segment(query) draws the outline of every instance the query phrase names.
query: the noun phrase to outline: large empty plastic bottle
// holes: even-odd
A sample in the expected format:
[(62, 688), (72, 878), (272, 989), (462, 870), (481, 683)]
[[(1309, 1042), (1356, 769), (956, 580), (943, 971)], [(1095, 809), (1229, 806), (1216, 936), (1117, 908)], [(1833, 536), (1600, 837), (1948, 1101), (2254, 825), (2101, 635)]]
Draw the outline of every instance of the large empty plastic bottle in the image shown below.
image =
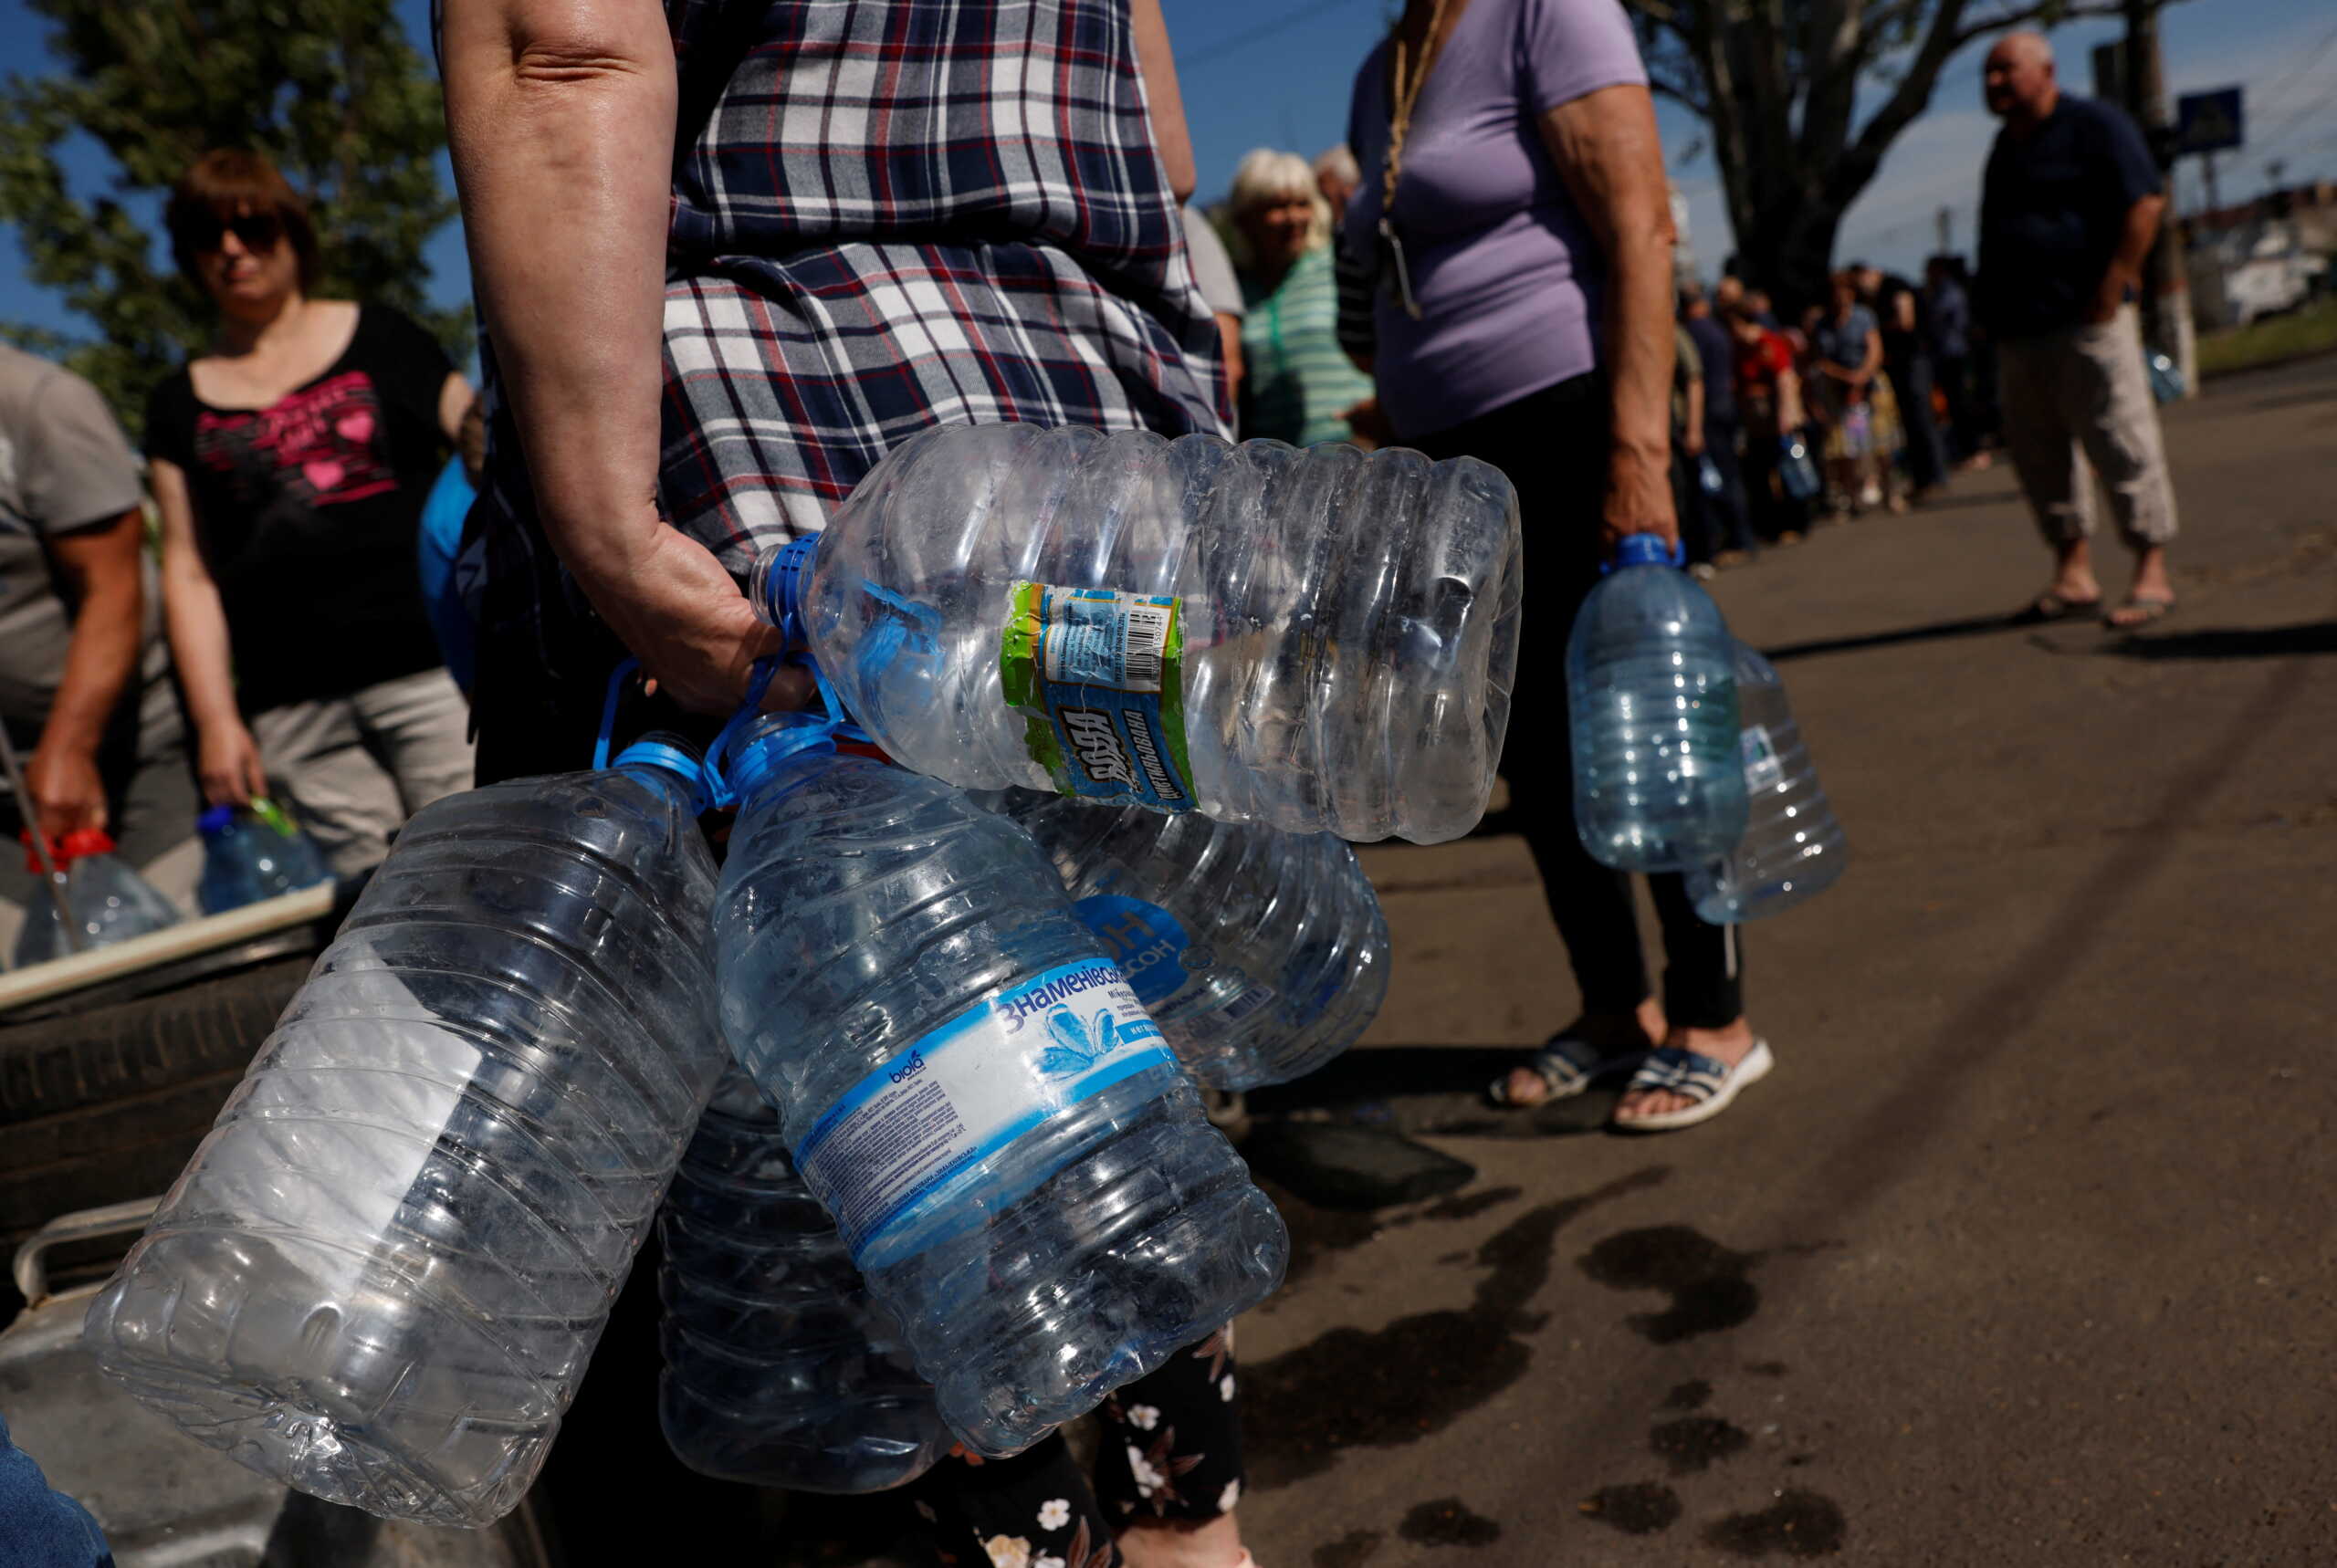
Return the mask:
[(1734, 650), (1734, 671), (1742, 718), (1741, 750), (1751, 815), (1744, 836), (1724, 858), (1691, 870), (1687, 886), (1701, 917), (1716, 924), (1744, 922), (1792, 907), (1832, 885), (1843, 870), (1848, 852), (1844, 834), (1820, 786), (1777, 672), (1759, 653), (1739, 642)]
[(1614, 572), (1592, 590), (1577, 614), (1567, 653), (1577, 830), (1587, 852), (1604, 864), (1636, 872), (1682, 871), (1726, 854), (1743, 833), (1747, 817), (1731, 639), (1716, 606), (1690, 576), (1672, 569), (1661, 538), (1636, 534), (1622, 540)]
[(705, 934), (716, 873), (695, 821), (701, 801), (687, 757), (644, 745), (608, 770), (515, 781), (446, 798), (414, 815), (120, 1271), (90, 1306), (84, 1335), (106, 1372), (195, 1437), (305, 1492), (381, 1514), (443, 1524), (482, 1526), (518, 1503), (545, 1456), (632, 1259), (726, 1058), (713, 1016)]
[(674, 1453), (695, 1470), (724, 1479), (801, 1490), (860, 1493), (902, 1485), (922, 1474), (950, 1445), (929, 1385), (916, 1373), (896, 1320), (870, 1293), (833, 1223), (795, 1173), (777, 1115), (742, 1071), (734, 1068), (723, 1080), (677, 1172), (658, 1221), (663, 1254), (661, 1424)]
[(196, 821), (204, 844), (204, 864), (197, 886), (198, 901), (205, 914), (216, 914), (326, 881), (331, 873), (314, 841), (273, 806), (248, 813), (223, 805), (207, 809)]
[(1376, 894), (1350, 847), (1331, 834), (1290, 834), (1256, 825), (1222, 823), (1194, 813), (1168, 816), (1136, 807), (1109, 807), (1029, 790), (983, 798), (1031, 831), (1053, 863), (1080, 918), (1101, 938), (1186, 1067), (1205, 1085), (1236, 1090), (1290, 1081), (1321, 1067), (1360, 1038), (1385, 998), (1390, 960), (1388, 933)]
[[(64, 904), (70, 911), (76, 931), (68, 934), (50, 878), (44, 877), (27, 904), (12, 958), (17, 967), (122, 942), (178, 923), (181, 913), (167, 898), (113, 854), (114, 842), (103, 831), (86, 829), (66, 833), (51, 844), (51, 856), (63, 879)], [(43, 870), (37, 852), (27, 846), (26, 870), (38, 877)]]
[(1263, 1299), (1279, 1283), (1288, 1248), (1284, 1224), (1229, 1145), (1203, 1118), (1197, 1092), (1097, 938), (1079, 921), (1031, 835), (948, 786), (865, 758), (836, 756), (816, 723), (781, 715), (749, 730), (730, 773), (741, 802), (715, 915), (715, 946), (724, 1026), (742, 1064), (780, 1108), (799, 1172), (831, 1213), (875, 1295), (896, 1314), (948, 1425), (969, 1445), (992, 1456), (1015, 1452)]
[(1499, 471), (1470, 458), (1433, 464), (1417, 452), (1251, 442), (1237, 448), (1212, 437), (987, 424), (936, 428), (901, 445), (863, 481), (821, 534), (760, 561), (749, 594), (769, 620), (798, 629), (852, 715), (904, 766), (974, 789), (1032, 787), (1369, 841), (1395, 835), (1426, 843), (1461, 837), (1483, 816), (1506, 725), (1517, 644), (1523, 558), (1514, 494)]

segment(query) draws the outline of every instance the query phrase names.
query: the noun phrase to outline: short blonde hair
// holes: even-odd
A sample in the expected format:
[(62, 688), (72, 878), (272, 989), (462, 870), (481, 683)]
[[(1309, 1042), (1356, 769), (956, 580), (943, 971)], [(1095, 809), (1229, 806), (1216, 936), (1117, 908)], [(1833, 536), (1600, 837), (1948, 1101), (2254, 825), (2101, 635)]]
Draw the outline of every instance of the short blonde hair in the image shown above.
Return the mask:
[(1238, 165), (1229, 195), (1229, 214), (1237, 224), (1255, 208), (1303, 198), (1311, 209), (1306, 242), (1309, 249), (1329, 243), (1333, 217), (1308, 162), (1298, 153), (1257, 148), (1245, 154)]

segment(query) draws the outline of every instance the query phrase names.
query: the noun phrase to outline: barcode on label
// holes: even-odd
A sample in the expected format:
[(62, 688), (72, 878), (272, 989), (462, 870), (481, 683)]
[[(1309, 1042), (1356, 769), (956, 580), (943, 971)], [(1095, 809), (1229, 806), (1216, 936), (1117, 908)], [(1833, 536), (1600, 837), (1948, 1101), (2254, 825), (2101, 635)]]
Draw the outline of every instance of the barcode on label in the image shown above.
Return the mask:
[(1238, 1023), (1273, 1000), (1276, 993), (1272, 987), (1263, 984), (1252, 984), (1220, 1010), (1228, 1023)]
[(1127, 609), (1124, 656), (1125, 689), (1138, 691), (1158, 691), (1161, 683), (1163, 656), (1172, 610), (1165, 605), (1130, 604)]

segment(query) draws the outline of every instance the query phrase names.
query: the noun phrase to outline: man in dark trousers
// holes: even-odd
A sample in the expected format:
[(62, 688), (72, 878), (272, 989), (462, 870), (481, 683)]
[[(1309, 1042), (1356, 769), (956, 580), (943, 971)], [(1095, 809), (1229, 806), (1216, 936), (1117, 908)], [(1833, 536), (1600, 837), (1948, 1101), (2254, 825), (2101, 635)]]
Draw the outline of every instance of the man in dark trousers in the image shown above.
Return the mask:
[(2175, 507), (2155, 408), (2148, 386), (2135, 311), (2130, 302), (2164, 206), (2161, 177), (2135, 125), (2113, 106), (2065, 94), (2059, 89), (2050, 46), (2039, 33), (2017, 31), (1998, 41), (1986, 58), (1983, 80), (1986, 106), (2004, 121), (1986, 164), (1981, 214), (1977, 310), (1997, 343), (2004, 438), (2025, 493), (2058, 561), (2053, 581), (2023, 615), (2033, 620), (2099, 614), (2104, 599), (2089, 554), (2093, 507), (2080, 451), (2107, 489), (2115, 522), (2137, 561), (2127, 598), (2104, 619), (2118, 629), (2143, 625), (2166, 613), (2174, 604), (2165, 549), (2176, 530)]
[(1717, 495), (1697, 486), (1694, 493), (1696, 517), (1706, 559), (1722, 567), (1743, 563), (1752, 554), (1753, 547), (1739, 462), (1739, 423), (1734, 387), (1734, 346), (1727, 330), (1713, 317), (1712, 307), (1701, 286), (1692, 280), (1682, 285), (1680, 296), (1681, 321), (1700, 360), (1703, 389), (1700, 456), (1709, 457), (1724, 479)]

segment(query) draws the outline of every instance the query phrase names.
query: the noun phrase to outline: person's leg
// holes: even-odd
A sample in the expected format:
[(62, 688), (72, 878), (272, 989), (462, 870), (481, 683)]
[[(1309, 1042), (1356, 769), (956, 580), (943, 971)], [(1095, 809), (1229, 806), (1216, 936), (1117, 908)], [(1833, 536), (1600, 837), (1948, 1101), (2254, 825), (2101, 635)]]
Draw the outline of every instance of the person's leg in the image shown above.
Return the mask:
[(469, 737), (470, 706), (443, 666), (361, 688), (351, 698), (370, 750), (394, 781), (406, 818), (438, 799), (470, 789), (475, 781), (475, 750)]
[(1747, 507), (1743, 465), (1739, 450), (1740, 432), (1733, 421), (1707, 422), (1706, 448), (1723, 476), (1723, 489), (1717, 497), (1706, 497), (1708, 528), (1717, 550), (1724, 549), (1749, 556), (1755, 549)]
[(2059, 334), (2046, 339), (2008, 342), (1999, 346), (1999, 398), (2006, 447), (2039, 530), (2056, 555), (2055, 573), (2047, 593), (2072, 606), (2098, 603), (2101, 591), (2092, 571), (2089, 541), (2092, 525), (2090, 492), (2079, 457), (2076, 434), (2067, 417), (2061, 388), (2069, 350)]
[(1919, 496), (1944, 485), (1947, 476), (1947, 455), (1933, 404), (1933, 375), (1929, 361), (1918, 359), (1906, 369), (1900, 412), (1906, 431), (1908, 475), (1913, 490)]
[[(1663, 1022), (1651, 993), (1627, 876), (1593, 861), (1579, 842), (1574, 822), (1565, 652), (1575, 612), (1598, 576), (1596, 512), (1580, 501), (1579, 475), (1606, 472), (1609, 426), (1604, 382), (1586, 376), (1418, 443), (1430, 457), (1478, 456), (1509, 476), (1536, 551), (1523, 619), (1530, 632), (1521, 645), (1504, 760), (1517, 817), (1577, 982), (1584, 1015), (1557, 1032), (1616, 1055), (1642, 1051), (1662, 1033)], [(1531, 1067), (1520, 1066), (1506, 1082), (1508, 1102), (1524, 1106), (1539, 1101), (1548, 1087)]]
[(1200, 1343), (1180, 1352), (1154, 1372), (1122, 1387), (1105, 1401), (1098, 1413), (1101, 1429), (1094, 1487), (1106, 1516), (1119, 1527), (1118, 1545), (1128, 1568), (1232, 1568), (1246, 1556), (1234, 1514), (1244, 1479), (1232, 1325), (1228, 1325)]
[[(1666, 953), (1663, 996), (1670, 1028), (1664, 1044), (1712, 1058), (1732, 1068), (1743, 1061), (1756, 1041), (1744, 1009), (1741, 936), (1738, 926), (1704, 922), (1696, 913), (1683, 876), (1674, 873), (1649, 877), (1650, 889), (1662, 929)], [(1684, 1110), (1692, 1103), (1688, 1096), (1666, 1090), (1633, 1090), (1616, 1107), (1615, 1121), (1626, 1125), (1640, 1118)]]
[(2175, 597), (2166, 565), (2166, 548), (2177, 530), (2176, 511), (2155, 402), (2149, 387), (2134, 310), (2129, 308), (2112, 322), (2081, 329), (2073, 340), (2069, 385), (2071, 415), (2087, 457), (2101, 480), (2122, 538), (2137, 559), (2127, 602), (2111, 614), (2112, 625), (2138, 625), (2163, 612)]
[(1059, 1430), (1021, 1454), (1003, 1459), (980, 1459), (957, 1450), (905, 1490), (934, 1559), (947, 1568), (988, 1568), (999, 1563), (1034, 1563), (1042, 1558), (1103, 1568), (1118, 1561), (1111, 1545), (1114, 1527)]
[(350, 875), (381, 862), (387, 851), (389, 836), (403, 819), (395, 783), (368, 750), (352, 699), (339, 697), (285, 704), (254, 716), (250, 726), (274, 792), (290, 804), (337, 873)]

